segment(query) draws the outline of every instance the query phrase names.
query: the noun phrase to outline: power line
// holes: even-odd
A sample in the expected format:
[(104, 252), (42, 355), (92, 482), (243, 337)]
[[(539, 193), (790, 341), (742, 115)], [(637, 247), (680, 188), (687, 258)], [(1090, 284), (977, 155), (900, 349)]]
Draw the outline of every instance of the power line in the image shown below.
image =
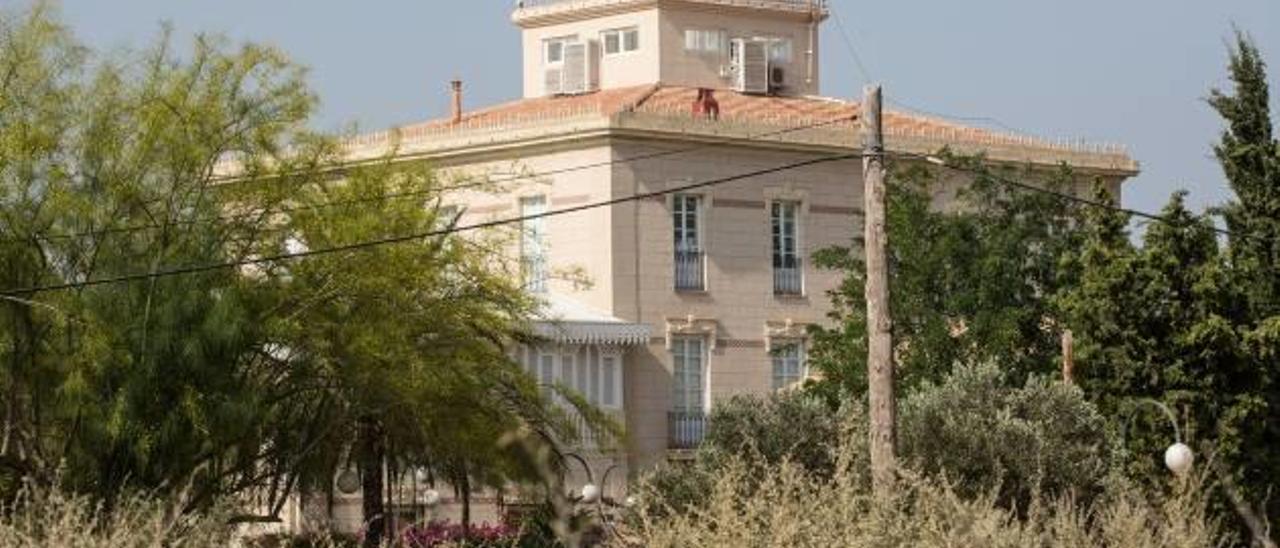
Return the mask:
[(837, 26), (838, 31), (848, 51), (851, 55), (858, 69), (864, 78), (865, 82), (869, 84), (874, 81), (861, 57), (858, 53), (853, 41), (850, 33), (843, 22), (838, 10), (833, 9), (831, 11)]
[[(885, 98), (887, 102), (908, 110), (927, 115), (949, 120), (963, 122), (978, 122), (990, 124), (1005, 130), (1021, 134), (1029, 134), (1024, 131), (1009, 125), (996, 118), (988, 116), (958, 116), (920, 108), (908, 102), (896, 99), (886, 94)], [(868, 84), (875, 80), (870, 74), (855, 44), (851, 33), (836, 9), (831, 11), (844, 46), (850, 55), (859, 71)]]
[[(504, 179), (494, 180), (490, 179), (429, 189), (387, 194), (378, 196), (291, 207), (285, 207), (269, 210), (176, 221), (169, 223), (163, 223), (125, 226), (61, 235), (38, 234), (32, 236), (47, 241), (106, 236), (169, 228), (179, 226), (191, 226), (243, 219), (275, 213), (289, 213), (327, 208), (425, 196), (484, 187), (522, 180), (534, 179), (596, 168), (642, 161), (698, 151), (733, 144), (730, 139), (720, 139), (696, 146), (656, 152), (629, 157), (538, 172), (512, 174)], [(838, 118), (746, 136), (740, 139), (755, 140), (823, 127), (854, 120), (856, 116)], [(31, 238), (8, 237), (0, 241), (25, 241)]]
[(606, 200), (534, 214), (490, 221), (419, 233), (366, 241), (326, 248), (218, 263), (181, 267), (147, 273), (137, 273), (83, 281), (6, 290), (0, 293), (0, 297), (12, 297), (50, 291), (56, 291), (122, 283), (229, 269), (258, 264), (283, 261), (364, 249), (413, 241), (569, 214), (604, 207), (648, 199), (791, 170), (832, 162), (860, 158), (864, 155), (860, 152), (829, 156), (792, 163), (781, 166), (688, 184), (666, 189)]
[[(1176, 227), (1182, 225), (1168, 217), (1161, 215), (1124, 207), (1018, 181), (995, 174), (987, 170), (955, 164), (933, 155), (913, 153), (898, 153), (898, 155), (919, 159), (952, 170), (988, 178), (1002, 184), (1022, 190), (1049, 195), (1059, 199), (1069, 201), (1090, 207), (1105, 209), (1148, 220)], [(1208, 227), (1218, 234), (1230, 237), (1238, 237), (1233, 232), (1209, 223)]]
[(1009, 125), (996, 118), (988, 116), (960, 116), (947, 114), (920, 108), (909, 103), (887, 96), (885, 101), (908, 110), (938, 118), (961, 122), (976, 122), (987, 123), (1011, 132), (1025, 135), (1029, 135), (1030, 133)]

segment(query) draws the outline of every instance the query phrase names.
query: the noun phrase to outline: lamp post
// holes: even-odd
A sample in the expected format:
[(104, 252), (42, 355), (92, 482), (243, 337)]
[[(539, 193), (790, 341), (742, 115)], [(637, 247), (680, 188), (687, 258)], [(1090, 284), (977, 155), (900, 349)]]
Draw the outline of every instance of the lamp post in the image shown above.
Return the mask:
[[(1190, 447), (1184, 443), (1177, 421), (1176, 416), (1168, 406), (1154, 399), (1144, 398), (1135, 403), (1151, 405), (1161, 410), (1168, 420), (1175, 433), (1175, 443), (1168, 447), (1164, 454), (1164, 462), (1167, 468), (1176, 476), (1182, 477), (1192, 470), (1194, 462), (1194, 453)], [(1130, 413), (1130, 423), (1133, 417)], [(1126, 421), (1126, 432), (1128, 425)]]
[[(605, 525), (610, 535), (617, 535), (612, 523), (607, 517), (604, 510), (605, 505), (618, 507), (617, 503), (603, 496), (603, 492), (613, 471), (619, 467), (616, 463), (609, 466), (602, 477), (599, 485), (595, 484), (592, 470), (586, 459), (575, 453), (566, 453), (562, 456), (571, 458), (580, 464), (587, 476), (587, 482), (580, 490), (577, 498), (571, 500), (594, 506), (601, 523)], [(632, 500), (628, 496), (628, 501)]]

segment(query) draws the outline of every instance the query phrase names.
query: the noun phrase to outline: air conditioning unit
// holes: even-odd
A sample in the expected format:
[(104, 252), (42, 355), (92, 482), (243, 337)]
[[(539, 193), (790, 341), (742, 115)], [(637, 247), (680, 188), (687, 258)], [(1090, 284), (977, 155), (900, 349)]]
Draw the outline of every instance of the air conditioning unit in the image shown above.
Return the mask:
[(544, 74), (544, 86), (545, 94), (549, 96), (564, 94), (563, 77), (563, 69), (558, 67), (556, 68), (547, 68)]
[(600, 47), (597, 41), (586, 41), (566, 44), (564, 52), (563, 84), (561, 90), (561, 94), (580, 94), (593, 92), (599, 89), (599, 69)]
[(766, 94), (770, 91), (769, 56), (769, 44), (763, 41), (744, 39), (734, 39), (733, 49), (736, 56), (735, 63), (736, 72), (735, 77), (735, 89), (741, 93)]
[(786, 70), (780, 66), (771, 66), (769, 70), (769, 84), (771, 91), (775, 91), (783, 89), (787, 86)]

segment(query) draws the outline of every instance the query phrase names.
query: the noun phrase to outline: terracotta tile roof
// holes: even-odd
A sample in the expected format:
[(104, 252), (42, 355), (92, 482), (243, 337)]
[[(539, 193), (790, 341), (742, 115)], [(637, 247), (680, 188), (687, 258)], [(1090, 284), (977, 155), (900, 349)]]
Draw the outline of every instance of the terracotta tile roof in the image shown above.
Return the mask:
[[(630, 113), (638, 115), (669, 116), (675, 119), (685, 116), (692, 118), (692, 108), (698, 93), (697, 88), (653, 85), (641, 85), (581, 95), (523, 99), (465, 113), (460, 123), (442, 119), (401, 127), (394, 130), (355, 137), (348, 143), (355, 146), (377, 145), (391, 140), (393, 135), (405, 141), (429, 141), (443, 135), (474, 130), (501, 132), (533, 123), (552, 122), (577, 117), (605, 117)], [(1122, 149), (1056, 141), (967, 126), (931, 117), (897, 111), (885, 111), (884, 116), (885, 133), (892, 149), (894, 138), (977, 148), (993, 147), (1031, 152), (1041, 161), (1057, 163), (1070, 154), (1105, 155), (1107, 164), (1123, 170), (1136, 170), (1136, 165)], [(825, 129), (854, 126), (860, 107), (858, 102), (818, 97), (784, 97), (748, 95), (726, 90), (716, 90), (715, 95), (720, 107), (720, 121), (753, 124), (757, 123), (794, 127), (843, 119), (847, 121), (828, 125)]]
[(474, 111), (464, 112), (461, 123), (455, 124), (449, 119), (434, 120), (402, 128), (406, 135), (419, 128), (432, 129), (448, 127), (452, 125), (473, 126), (505, 123), (511, 121), (565, 117), (589, 112), (608, 115), (627, 110), (642, 102), (659, 88), (654, 85), (645, 85), (605, 90), (589, 94), (546, 97), (518, 100)]

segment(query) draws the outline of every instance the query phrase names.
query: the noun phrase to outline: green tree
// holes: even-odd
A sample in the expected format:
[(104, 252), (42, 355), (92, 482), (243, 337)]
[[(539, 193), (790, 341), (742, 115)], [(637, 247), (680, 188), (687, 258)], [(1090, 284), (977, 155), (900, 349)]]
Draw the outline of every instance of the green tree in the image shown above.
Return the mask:
[[(560, 391), (556, 407), (507, 356), (513, 345), (529, 342), (527, 321), (536, 307), (501, 252), (511, 234), (487, 233), (470, 242), (447, 236), (404, 238), (446, 227), (438, 205), (442, 188), (427, 166), (377, 161), (358, 166), (342, 165), (337, 144), (305, 130), (315, 102), (303, 82), (303, 71), (274, 49), (248, 45), (234, 49), (216, 38), (198, 37), (191, 52), (176, 54), (167, 33), (143, 53), (99, 59), (77, 44), (45, 3), (25, 12), (0, 12), (0, 292), (0, 478), (26, 478), (60, 485), (108, 503), (129, 490), (187, 493), (186, 511), (204, 510), (226, 498), (252, 496), (263, 505), (239, 520), (274, 518), (292, 493), (330, 490), (334, 474), (354, 460), (365, 470), (370, 516), (380, 516), (382, 465), (397, 473), (422, 468), (465, 489), (472, 483), (496, 486), (542, 473), (498, 442), (515, 429), (548, 445), (573, 440), (563, 408), (576, 406), (590, 425), (617, 433), (577, 396)], [(300, 249), (343, 248), (343, 252), (284, 257)], [(370, 247), (355, 244), (387, 238), (400, 242)]]
[(1142, 403), (1143, 399), (1162, 402), (1174, 408), (1188, 438), (1198, 449), (1216, 451), (1216, 459), (1242, 483), (1256, 487), (1248, 495), (1260, 502), (1277, 476), (1275, 457), (1266, 449), (1276, 442), (1267, 425), (1274, 412), (1266, 399), (1272, 383), (1268, 356), (1276, 354), (1278, 339), (1255, 329), (1244, 313), (1247, 288), (1235, 282), (1228, 258), (1222, 253), (1211, 219), (1188, 212), (1181, 192), (1161, 211), (1165, 222), (1151, 224), (1140, 248), (1133, 245), (1123, 229), (1127, 216), (1113, 211), (1097, 210), (1086, 225), (1088, 243), (1077, 256), (1084, 273), (1079, 284), (1057, 298), (1070, 326), (1077, 331), (1078, 378), (1087, 395), (1126, 433), (1131, 475), (1157, 481), (1167, 476), (1162, 460), (1163, 450), (1172, 443), (1174, 432), (1160, 411)]
[(1227, 124), (1214, 151), (1237, 199), (1220, 208), (1227, 226), (1233, 234), (1228, 247), (1233, 269), (1247, 289), (1248, 304), (1255, 319), (1280, 315), (1280, 233), (1280, 144), (1275, 137), (1269, 102), (1270, 96), (1265, 63), (1257, 47), (1245, 33), (1237, 31), (1235, 46), (1230, 53), (1229, 74), (1234, 87), (1233, 93), (1212, 89), (1208, 102)]
[[(288, 297), (281, 309), (291, 311), (272, 326), (294, 354), (326, 382), (317, 385), (319, 392), (332, 396), (339, 415), (328, 420), (331, 427), (344, 432), (336, 455), (350, 450), (360, 465), (365, 483), (364, 500), (370, 539), (378, 539), (382, 528), (382, 470), (385, 464), (428, 468), (467, 495), (473, 482), (501, 488), (511, 481), (536, 479), (498, 441), (506, 434), (523, 428), (542, 433), (544, 439), (564, 439), (567, 434), (560, 416), (550, 411), (533, 379), (508, 357), (511, 346), (530, 341), (527, 322), (539, 304), (522, 289), (516, 267), (499, 252), (508, 247), (508, 233), (478, 234), (472, 241), (456, 235), (424, 236), (395, 244), (355, 248), (343, 253), (317, 255), (279, 265)], [(429, 168), (418, 164), (403, 165), (387, 160), (376, 165), (350, 169), (342, 180), (309, 185), (298, 194), (299, 207), (283, 232), (292, 245), (311, 249), (343, 247), (412, 234), (426, 234), (450, 225), (439, 206), (440, 185)], [(333, 477), (331, 470), (312, 479), (322, 486)]]
[[(301, 429), (285, 421), (314, 414), (308, 403), (280, 397), (292, 387), (262, 356), (267, 337), (258, 319), (268, 312), (263, 286), (229, 268), (116, 284), (75, 286), (82, 282), (190, 266), (232, 262), (263, 253), (268, 214), (294, 186), (317, 174), (327, 148), (303, 129), (315, 102), (302, 83), (302, 72), (277, 51), (252, 45), (233, 50), (217, 39), (200, 37), (190, 53), (179, 58), (166, 35), (151, 50), (119, 59), (98, 59), (76, 44), (45, 3), (28, 10), (0, 14), (0, 69), (4, 74), (0, 119), (0, 288), (8, 292), (0, 316), (0, 388), (5, 395), (2, 459), (11, 472), (47, 480), (61, 468), (63, 484), (109, 502), (127, 486), (172, 489), (193, 481), (195, 507), (221, 495), (269, 485), (299, 447), (289, 443)], [(272, 179), (273, 185), (228, 185), (220, 181), (220, 163), (233, 156), (242, 167), (243, 181)]]
[[(994, 361), (1010, 369), (1012, 382), (1021, 383), (1032, 373), (1047, 373), (1058, 358), (1060, 331), (1049, 321), (1055, 317), (1047, 296), (1073, 282), (1075, 272), (1059, 268), (1059, 256), (1078, 242), (1078, 231), (1073, 228), (1078, 213), (1073, 204), (1043, 193), (1011, 192), (992, 177), (980, 158), (949, 158), (979, 174), (958, 196), (958, 204), (948, 212), (934, 209), (933, 196), (947, 184), (935, 170), (906, 166), (894, 175), (888, 206), (891, 301), (900, 385), (908, 389), (926, 381), (939, 381), (955, 364)], [(810, 363), (827, 379), (813, 387), (838, 400), (841, 393), (865, 394), (866, 343), (863, 258), (860, 250), (838, 246), (815, 253), (815, 265), (844, 273), (840, 286), (829, 293), (833, 306), (831, 326), (814, 328)], [(1048, 173), (1027, 173), (1054, 189), (1066, 189), (1078, 179), (1067, 169)]]

